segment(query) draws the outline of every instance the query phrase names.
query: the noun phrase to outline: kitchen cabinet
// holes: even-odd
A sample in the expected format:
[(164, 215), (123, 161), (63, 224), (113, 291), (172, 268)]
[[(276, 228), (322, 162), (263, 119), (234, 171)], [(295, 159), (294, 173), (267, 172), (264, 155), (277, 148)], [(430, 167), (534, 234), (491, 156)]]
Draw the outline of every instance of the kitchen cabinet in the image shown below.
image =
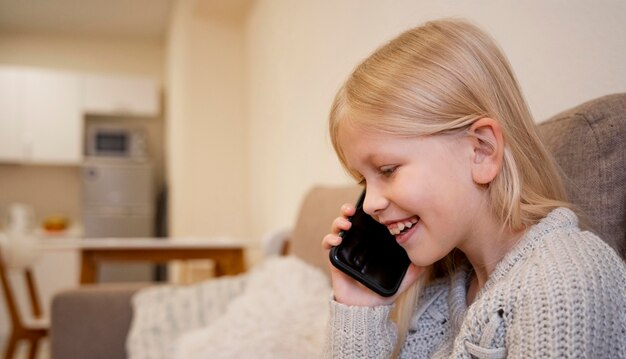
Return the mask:
[(19, 117), (19, 97), (18, 70), (11, 67), (0, 68), (0, 161), (7, 162), (11, 162), (20, 161), (22, 154), (21, 131), (22, 124)]
[(78, 75), (69, 72), (16, 67), (1, 67), (0, 72), (0, 100), (2, 105), (0, 109), (0, 160), (7, 162), (46, 164), (78, 164), (82, 159), (83, 120), (80, 105), (80, 84)]
[(83, 157), (84, 129), (84, 115), (89, 114), (113, 116), (128, 116), (157, 117), (160, 112), (160, 102), (157, 82), (151, 78), (90, 74), (13, 66), (0, 66), (0, 163), (67, 164), (80, 164)]
[(78, 164), (82, 159), (83, 118), (80, 109), (79, 77), (72, 73), (43, 70), (33, 70), (23, 73), (22, 113), (25, 150), (25, 159), (30, 162), (45, 163), (59, 163)]
[(155, 80), (149, 78), (137, 77), (86, 74), (82, 76), (81, 82), (82, 100), (83, 111), (87, 114), (104, 115), (113, 115), (151, 117), (156, 117), (160, 113), (158, 86)]

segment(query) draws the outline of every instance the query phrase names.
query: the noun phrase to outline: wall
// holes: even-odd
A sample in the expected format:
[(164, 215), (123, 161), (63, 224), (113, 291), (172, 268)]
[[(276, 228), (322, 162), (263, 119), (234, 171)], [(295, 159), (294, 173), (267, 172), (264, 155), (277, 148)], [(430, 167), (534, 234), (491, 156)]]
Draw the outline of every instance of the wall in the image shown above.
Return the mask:
[(218, 16), (204, 6), (207, 1), (180, 0), (175, 3), (167, 40), (166, 70), (169, 89), (166, 132), (168, 173), (170, 181), (170, 216), (171, 236), (199, 236), (208, 237), (231, 236), (246, 239), (248, 234), (248, 159), (246, 122), (243, 25), (237, 17)]
[(626, 91), (626, 32), (623, 25), (626, 20), (626, 3), (608, 0), (590, 2), (585, 0), (564, 1), (504, 1), (486, 0), (466, 2), (452, 1), (401, 0), (390, 2), (371, 0), (313, 1), (259, 0), (251, 10), (246, 28), (250, 134), (249, 143), (252, 233), (256, 239), (265, 232), (293, 224), (300, 199), (311, 186), (318, 183), (331, 184), (350, 182), (334, 157), (327, 134), (327, 114), (334, 94), (353, 67), (377, 47), (403, 30), (428, 20), (443, 17), (461, 17), (473, 20), (493, 35), (508, 55), (535, 116), (540, 120), (571, 106), (604, 94)]
[(0, 32), (0, 63), (42, 67), (78, 71), (99, 72), (149, 76), (161, 81), (164, 77), (164, 47), (162, 41), (151, 39), (132, 39), (115, 37), (95, 36), (84, 36), (79, 34), (67, 35), (32, 33)]

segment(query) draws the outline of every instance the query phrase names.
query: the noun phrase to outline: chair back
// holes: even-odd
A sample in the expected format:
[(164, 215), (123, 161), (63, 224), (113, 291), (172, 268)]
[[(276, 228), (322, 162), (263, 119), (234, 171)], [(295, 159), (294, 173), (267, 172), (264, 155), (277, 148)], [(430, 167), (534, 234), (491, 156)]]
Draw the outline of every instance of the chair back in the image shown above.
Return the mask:
[[(9, 277), (5, 259), (7, 250), (6, 241), (0, 241), (0, 282), (9, 314), (12, 324), (11, 332), (4, 350), (4, 358), (9, 359), (14, 357), (19, 342), (25, 340), (29, 342), (28, 351), (28, 358), (35, 358), (40, 340), (48, 335), (48, 325), (41, 320), (35, 321), (25, 322), (21, 316), (17, 300)], [(36, 288), (33, 274), (29, 268), (20, 268), (26, 283), (31, 306), (30, 308), (35, 319), (40, 319), (42, 315), (38, 294)]]
[(24, 322), (21, 317), (19, 307), (16, 296), (9, 273), (15, 270), (19, 271), (23, 277), (26, 284), (30, 303), (30, 308), (34, 317), (39, 318), (42, 314), (41, 306), (34, 276), (30, 267), (23, 262), (18, 268), (11, 268), (7, 263), (6, 258), (10, 258), (8, 245), (9, 241), (5, 238), (0, 238), (0, 282), (11, 321), (14, 327), (23, 328)]

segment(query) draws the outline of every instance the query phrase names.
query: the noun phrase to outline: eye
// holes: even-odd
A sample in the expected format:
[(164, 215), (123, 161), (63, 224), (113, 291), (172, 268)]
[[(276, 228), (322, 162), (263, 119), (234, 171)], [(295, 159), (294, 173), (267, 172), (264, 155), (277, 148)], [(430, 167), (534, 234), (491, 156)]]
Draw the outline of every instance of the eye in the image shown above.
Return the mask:
[(379, 168), (379, 172), (382, 176), (387, 177), (391, 177), (394, 173), (398, 167), (399, 166), (393, 165), (389, 165), (391, 166), (383, 166)]

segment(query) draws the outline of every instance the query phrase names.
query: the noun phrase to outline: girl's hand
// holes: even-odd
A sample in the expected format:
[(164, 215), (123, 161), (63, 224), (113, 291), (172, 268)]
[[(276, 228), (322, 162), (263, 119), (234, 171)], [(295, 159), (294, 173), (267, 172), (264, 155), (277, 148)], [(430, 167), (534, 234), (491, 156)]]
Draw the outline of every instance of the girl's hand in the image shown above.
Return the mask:
[[(424, 268), (418, 267), (411, 263), (398, 291), (394, 296), (388, 297), (383, 297), (372, 291), (335, 267), (329, 261), (332, 285), (334, 296), (336, 301), (347, 305), (360, 306), (369, 306), (388, 305), (393, 303), (401, 293), (403, 293), (411, 284), (415, 282), (424, 271)], [(355, 214), (355, 207), (350, 204), (344, 204), (341, 208), (341, 216), (336, 218), (332, 223), (331, 232), (324, 237), (322, 242), (322, 246), (328, 256), (329, 252), (331, 248), (340, 244), (342, 239), (339, 235), (340, 232), (349, 230), (352, 225), (348, 218)]]

